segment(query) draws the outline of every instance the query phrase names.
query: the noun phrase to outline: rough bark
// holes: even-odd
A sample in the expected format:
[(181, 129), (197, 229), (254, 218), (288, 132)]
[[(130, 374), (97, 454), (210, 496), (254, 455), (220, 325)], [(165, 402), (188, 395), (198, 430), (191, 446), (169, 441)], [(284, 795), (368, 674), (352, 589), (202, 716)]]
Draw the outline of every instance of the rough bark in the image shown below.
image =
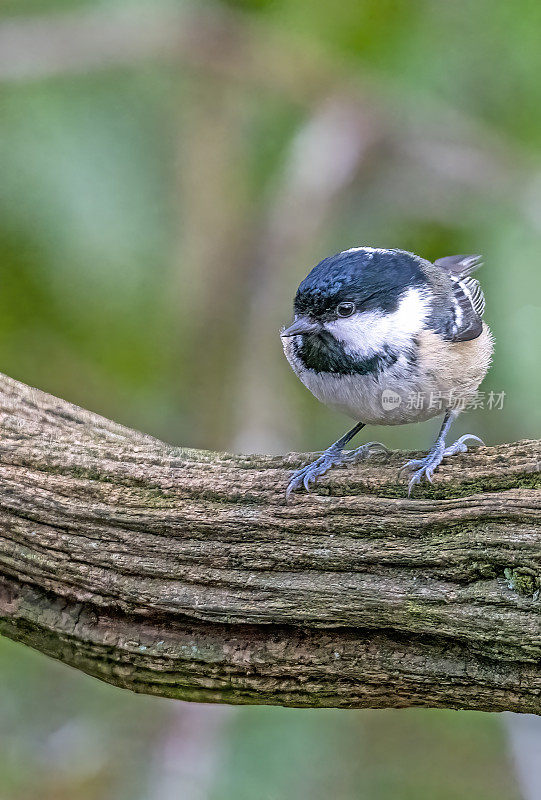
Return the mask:
[(103, 680), (139, 692), (198, 701), (346, 707), (431, 706), (541, 713), (541, 559), (539, 443), (531, 441), (480, 449), (443, 464), (432, 487), (421, 487), (410, 500), (396, 470), (407, 455), (377, 456), (364, 465), (335, 471), (310, 495), (296, 495), (287, 505), (283, 494), (289, 469), (300, 464), (303, 456), (274, 457), (221, 454), (172, 447), (6, 378), (0, 377), (0, 632)]

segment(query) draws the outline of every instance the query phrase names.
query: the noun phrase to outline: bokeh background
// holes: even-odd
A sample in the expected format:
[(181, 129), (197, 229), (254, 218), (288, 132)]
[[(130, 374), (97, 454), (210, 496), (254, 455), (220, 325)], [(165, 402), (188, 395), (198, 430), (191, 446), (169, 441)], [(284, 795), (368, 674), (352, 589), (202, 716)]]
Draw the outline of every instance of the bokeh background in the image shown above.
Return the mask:
[[(156, 0), (3, 0), (0, 12), (0, 369), (16, 378), (172, 442), (195, 447), (273, 452), (321, 449), (344, 432), (349, 422), (319, 405), (295, 379), (283, 357), (277, 331), (290, 317), (293, 292), (310, 267), (326, 255), (359, 244), (410, 249), (430, 259), (453, 253), (483, 252), (487, 261), (481, 275), (497, 346), (494, 366), (482, 389), (506, 394), (502, 410), (474, 410), (456, 424), (457, 435), (469, 429), (491, 443), (539, 435), (541, 427), (540, 327), (541, 187), (541, 5), (530, 0), (478, 0), (474, 3), (442, 0), (248, 0), (185, 3)], [(503, 800), (541, 797), (524, 755), (528, 743), (541, 756), (535, 725), (526, 736), (497, 715), (419, 710), (348, 712), (198, 706), (134, 696), (104, 685), (3, 639), (0, 643), (0, 800), (246, 800), (484, 798)], [(428, 448), (438, 422), (378, 433), (391, 447)]]

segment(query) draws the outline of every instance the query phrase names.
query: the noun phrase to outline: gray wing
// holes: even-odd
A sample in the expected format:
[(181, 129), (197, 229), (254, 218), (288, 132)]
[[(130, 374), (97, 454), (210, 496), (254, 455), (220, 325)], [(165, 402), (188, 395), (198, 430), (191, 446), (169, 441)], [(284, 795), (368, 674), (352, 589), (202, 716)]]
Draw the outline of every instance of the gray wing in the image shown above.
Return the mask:
[(438, 259), (433, 263), (448, 273), (452, 284), (452, 310), (451, 337), (452, 341), (468, 341), (476, 338), (482, 333), (482, 318), (485, 308), (485, 298), (478, 281), (471, 277), (471, 273), (482, 266), (482, 257), (478, 255), (456, 255)]

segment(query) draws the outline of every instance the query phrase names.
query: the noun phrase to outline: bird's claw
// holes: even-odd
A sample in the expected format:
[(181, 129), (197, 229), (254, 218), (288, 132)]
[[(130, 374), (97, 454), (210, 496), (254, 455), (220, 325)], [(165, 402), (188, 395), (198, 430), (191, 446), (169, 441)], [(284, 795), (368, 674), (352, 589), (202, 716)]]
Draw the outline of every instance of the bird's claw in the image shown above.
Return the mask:
[(465, 444), (466, 440), (470, 439), (484, 446), (484, 442), (478, 437), (471, 434), (465, 434), (448, 447), (440, 446), (429, 452), (427, 456), (421, 459), (414, 459), (410, 460), (399, 469), (399, 476), (405, 471), (414, 471), (408, 483), (408, 498), (411, 494), (414, 486), (420, 484), (423, 477), (428, 483), (433, 484), (433, 476), (435, 471), (441, 463), (444, 458), (459, 453), (464, 453), (468, 451), (468, 446)]
[(325, 474), (331, 467), (343, 463), (356, 463), (365, 459), (374, 452), (388, 452), (388, 448), (380, 442), (370, 442), (350, 451), (338, 450), (332, 447), (327, 450), (313, 462), (293, 472), (286, 490), (286, 500), (294, 492), (303, 488), (309, 493), (311, 485), (316, 483), (318, 478)]
[(381, 453), (390, 453), (389, 449), (383, 444), (379, 442), (368, 442), (353, 450), (343, 451), (343, 461), (350, 463), (357, 463), (364, 460), (374, 453), (380, 452)]
[(339, 463), (341, 453), (334, 453), (329, 449), (313, 462), (293, 472), (286, 490), (286, 498), (288, 499), (293, 492), (303, 488), (309, 493), (311, 484), (315, 483), (318, 477), (326, 473), (335, 463)]
[(468, 447), (465, 443), (468, 439), (472, 440), (482, 446), (486, 445), (481, 438), (471, 434), (466, 434), (462, 436), (451, 445), (445, 449), (443, 456), (445, 457), (454, 455), (458, 453), (464, 453), (468, 451)]

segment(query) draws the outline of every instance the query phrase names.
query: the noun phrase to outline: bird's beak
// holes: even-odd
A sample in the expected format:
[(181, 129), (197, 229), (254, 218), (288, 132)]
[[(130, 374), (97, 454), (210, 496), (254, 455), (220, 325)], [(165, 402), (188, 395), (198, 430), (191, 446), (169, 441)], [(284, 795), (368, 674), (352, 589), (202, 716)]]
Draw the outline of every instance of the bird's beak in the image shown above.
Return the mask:
[(280, 337), (289, 337), (304, 334), (314, 333), (320, 330), (320, 325), (306, 317), (299, 317), (287, 328), (283, 329), (280, 333)]

